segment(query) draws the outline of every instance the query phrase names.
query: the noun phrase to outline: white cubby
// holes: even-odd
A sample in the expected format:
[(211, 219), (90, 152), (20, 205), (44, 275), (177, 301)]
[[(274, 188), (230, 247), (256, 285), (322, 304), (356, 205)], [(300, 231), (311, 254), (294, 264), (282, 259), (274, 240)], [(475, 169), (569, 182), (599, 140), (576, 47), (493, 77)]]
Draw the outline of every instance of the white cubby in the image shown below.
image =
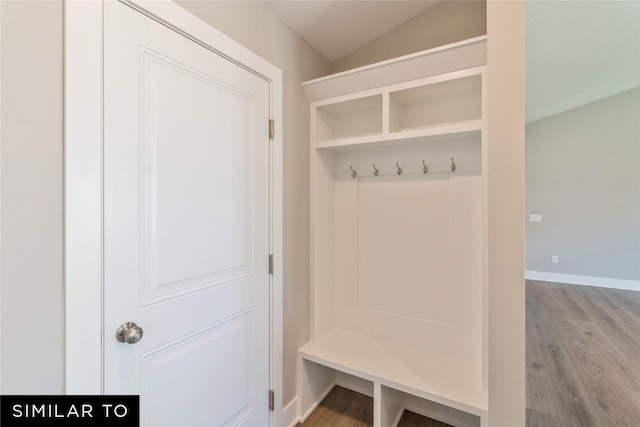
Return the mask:
[[(486, 95), (483, 89), (486, 79), (485, 38), (479, 38), (304, 83), (311, 102), (311, 340), (299, 350), (299, 415), (303, 420), (340, 378), (357, 391), (372, 389), (374, 400), (374, 427), (395, 426), (403, 407), (458, 426), (486, 426), (488, 417), (486, 270)], [(419, 64), (428, 64), (440, 72), (420, 68)], [(402, 75), (411, 76), (406, 82), (398, 79)], [(384, 75), (389, 75), (390, 84), (384, 84)], [(355, 81), (359, 91), (349, 90)]]
[(481, 74), (469, 76), (390, 92), (390, 132), (398, 132), (440, 126), (447, 124), (477, 120), (481, 119)]
[(312, 131), (312, 146), (317, 149), (329, 149), (363, 145), (399, 145), (416, 142), (423, 143), (430, 137), (440, 138), (446, 135), (456, 135), (468, 132), (479, 132), (482, 128), (482, 81), (484, 73), (484, 66), (479, 66), (403, 83), (376, 88), (361, 92), (313, 102), (311, 119)]
[(382, 130), (382, 95), (375, 95), (369, 97), (359, 98), (347, 101), (320, 106), (316, 108), (316, 123), (317, 141), (323, 141), (335, 140), (363, 136), (381, 134)]

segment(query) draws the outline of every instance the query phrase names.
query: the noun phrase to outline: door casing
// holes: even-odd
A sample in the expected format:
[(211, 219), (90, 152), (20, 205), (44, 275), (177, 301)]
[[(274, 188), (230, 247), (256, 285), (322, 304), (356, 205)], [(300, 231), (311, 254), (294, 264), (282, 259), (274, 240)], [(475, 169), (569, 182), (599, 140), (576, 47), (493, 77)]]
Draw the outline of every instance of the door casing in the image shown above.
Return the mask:
[[(102, 81), (103, 58), (103, 1), (82, 2), (65, 0), (65, 167), (65, 337), (65, 393), (70, 394), (103, 394), (103, 264), (102, 260), (103, 204), (103, 108)], [(261, 77), (270, 83), (271, 95), (270, 116), (276, 123), (270, 149), (270, 247), (275, 261), (270, 283), (270, 381), (275, 397), (272, 425), (279, 425), (281, 416), (283, 361), (282, 354), (283, 222), (283, 144), (282, 136), (283, 86), (282, 71), (220, 32), (201, 21), (170, 0), (148, 2), (137, 0), (118, 0), (180, 33), (195, 42)]]

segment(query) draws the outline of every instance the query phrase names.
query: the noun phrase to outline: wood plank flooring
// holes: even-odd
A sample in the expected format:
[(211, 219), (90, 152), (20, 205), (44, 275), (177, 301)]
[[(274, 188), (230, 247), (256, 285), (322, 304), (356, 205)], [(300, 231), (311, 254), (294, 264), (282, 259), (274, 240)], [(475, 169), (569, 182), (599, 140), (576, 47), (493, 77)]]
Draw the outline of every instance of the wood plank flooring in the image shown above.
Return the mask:
[[(362, 394), (336, 386), (312, 413), (304, 423), (298, 423), (296, 427), (369, 427), (373, 425), (373, 399)], [(397, 427), (452, 427), (448, 425), (405, 410)]]
[(367, 427), (373, 425), (373, 399), (362, 394), (348, 390), (342, 387), (336, 386), (332, 390), (304, 422), (305, 423), (298, 423), (297, 427), (322, 427), (326, 426), (343, 427)]
[(640, 426), (640, 292), (533, 281), (526, 281), (526, 364), (527, 386), (527, 427), (579, 427)]
[(405, 410), (402, 415), (397, 427), (453, 427), (448, 424), (443, 423), (439, 421), (431, 419), (426, 417), (407, 410)]

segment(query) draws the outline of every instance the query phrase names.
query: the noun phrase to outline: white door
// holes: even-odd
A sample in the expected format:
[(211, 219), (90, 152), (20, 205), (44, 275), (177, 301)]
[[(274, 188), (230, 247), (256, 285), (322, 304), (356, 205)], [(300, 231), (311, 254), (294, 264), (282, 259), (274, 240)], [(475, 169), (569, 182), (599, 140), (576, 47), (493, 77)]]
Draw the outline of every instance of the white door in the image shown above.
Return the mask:
[[(119, 2), (105, 2), (104, 77), (104, 376), (105, 394), (140, 394), (142, 425), (185, 426), (269, 426), (269, 189), (269, 82)], [(145, 332), (136, 344), (120, 343), (116, 338), (116, 329), (125, 322), (135, 322)]]

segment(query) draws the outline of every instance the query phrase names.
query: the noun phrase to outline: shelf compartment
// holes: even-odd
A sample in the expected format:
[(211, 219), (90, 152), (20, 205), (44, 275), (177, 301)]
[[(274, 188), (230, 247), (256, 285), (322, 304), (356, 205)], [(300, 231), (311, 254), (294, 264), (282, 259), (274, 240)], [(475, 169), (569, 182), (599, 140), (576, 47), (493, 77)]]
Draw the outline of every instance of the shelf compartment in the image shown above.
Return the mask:
[(455, 123), (472, 121), (481, 119), (482, 112), (481, 89), (482, 81), (481, 74), (470, 76), (391, 92), (389, 117), (390, 123), (390, 132), (404, 132), (441, 126)]
[(316, 142), (328, 141), (372, 135), (378, 135), (382, 133), (382, 95), (378, 94), (370, 96), (316, 107)]
[(452, 426), (469, 427), (480, 427), (487, 424), (487, 419), (480, 416), (467, 413), (451, 407), (445, 406), (417, 396), (399, 391), (393, 388), (382, 385), (380, 394), (381, 398), (381, 426), (397, 426), (402, 413), (406, 410), (441, 422)]
[[(331, 392), (336, 385), (374, 399), (374, 392), (375, 386), (373, 382), (332, 368), (303, 358), (298, 358), (298, 373), (299, 387), (305, 391), (299, 395), (300, 406), (303, 411), (300, 418), (300, 422), (304, 422)], [(375, 419), (374, 413), (367, 414), (361, 413), (364, 418)]]

